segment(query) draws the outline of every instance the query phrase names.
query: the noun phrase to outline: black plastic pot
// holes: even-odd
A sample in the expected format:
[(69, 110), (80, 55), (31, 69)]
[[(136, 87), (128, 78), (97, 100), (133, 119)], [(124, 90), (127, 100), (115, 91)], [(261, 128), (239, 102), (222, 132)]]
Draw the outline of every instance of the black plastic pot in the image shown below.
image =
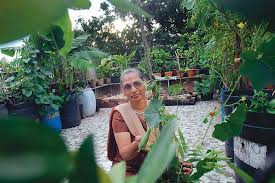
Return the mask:
[(8, 109), (6, 103), (2, 103), (1, 105), (0, 103), (0, 116), (3, 116), (8, 115)]
[(201, 68), (199, 71), (199, 74), (209, 75), (209, 69), (205, 68)]
[(120, 83), (120, 77), (118, 76), (111, 76), (111, 83)]
[[(248, 112), (247, 117), (240, 136), (234, 138), (234, 163), (240, 168), (249, 174), (253, 177), (262, 172), (265, 168), (266, 161), (266, 157), (271, 153), (275, 146), (275, 114), (264, 113)], [(236, 174), (236, 182), (240, 183), (244, 182)]]
[(60, 110), (60, 114), (62, 126), (63, 129), (75, 127), (79, 125), (80, 125), (81, 119), (79, 106), (78, 95), (76, 94), (70, 94), (69, 96), (69, 100), (63, 104)]
[[(227, 99), (228, 98), (230, 99), (227, 102), (227, 105), (235, 103), (240, 100), (242, 96), (246, 97), (246, 102), (249, 106), (251, 102), (250, 101), (251, 97), (254, 95), (254, 91), (252, 90), (237, 90), (233, 92), (231, 96), (230, 95), (231, 92), (232, 91), (226, 91), (222, 92), (223, 96), (221, 96), (222, 102), (223, 105)], [(232, 162), (234, 162), (234, 142), (233, 138), (225, 142), (225, 146), (226, 154), (227, 157), (231, 158)], [(223, 111), (224, 115), (227, 116), (234, 110), (235, 106), (224, 106)], [(267, 93), (269, 97), (270, 98), (272, 94), (272, 91), (270, 90), (262, 90)], [(229, 97), (230, 96), (230, 98)]]
[(213, 99), (213, 92), (212, 92), (210, 93), (209, 93), (205, 95), (201, 94), (201, 100), (204, 101), (208, 101)]
[(9, 102), (8, 107), (9, 116), (10, 115), (22, 117), (30, 118), (35, 120), (38, 119), (38, 115), (36, 107), (34, 103), (30, 102), (29, 102), (23, 101), (25, 102), (10, 104)]

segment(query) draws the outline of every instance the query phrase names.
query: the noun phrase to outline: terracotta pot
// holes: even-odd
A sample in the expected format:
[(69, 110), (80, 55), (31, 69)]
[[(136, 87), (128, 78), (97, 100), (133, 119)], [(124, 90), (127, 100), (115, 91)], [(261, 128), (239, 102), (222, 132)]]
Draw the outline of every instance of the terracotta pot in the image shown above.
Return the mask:
[(97, 79), (96, 84), (98, 85), (96, 86), (100, 86), (104, 85), (104, 79), (103, 78), (101, 79)]
[(268, 90), (273, 90), (275, 87), (275, 85), (269, 85), (265, 88)]
[(161, 77), (161, 73), (160, 72), (158, 73), (154, 73), (155, 76), (160, 77)]
[(172, 71), (167, 71), (169, 72), (165, 72), (165, 76), (169, 76), (172, 77)]
[(111, 78), (105, 78), (104, 81), (106, 84), (110, 84), (111, 82)]
[(197, 73), (197, 69), (191, 69), (187, 70), (188, 77), (193, 78)]

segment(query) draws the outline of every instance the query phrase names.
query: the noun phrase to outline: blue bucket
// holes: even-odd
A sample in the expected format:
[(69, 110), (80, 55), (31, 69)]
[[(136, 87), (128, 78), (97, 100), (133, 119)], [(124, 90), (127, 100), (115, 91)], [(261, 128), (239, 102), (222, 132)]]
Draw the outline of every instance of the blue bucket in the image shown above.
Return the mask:
[(51, 127), (53, 129), (58, 132), (61, 132), (62, 128), (60, 116), (59, 110), (55, 110), (50, 107), (45, 107), (45, 113), (47, 114), (42, 115), (41, 118), (41, 123), (46, 125), (47, 126)]

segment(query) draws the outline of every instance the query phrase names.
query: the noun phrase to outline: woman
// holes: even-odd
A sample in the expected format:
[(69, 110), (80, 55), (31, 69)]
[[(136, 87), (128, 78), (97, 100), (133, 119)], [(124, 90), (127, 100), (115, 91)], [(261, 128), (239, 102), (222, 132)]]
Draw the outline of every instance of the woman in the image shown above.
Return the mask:
[[(143, 79), (139, 71), (135, 69), (127, 69), (122, 73), (120, 78), (122, 91), (128, 102), (124, 104), (119, 105), (113, 108), (110, 118), (108, 141), (107, 147), (108, 153), (108, 159), (112, 161), (113, 165), (121, 161), (126, 161), (126, 176), (129, 176), (137, 174), (146, 156), (147, 152), (143, 151), (138, 152), (138, 145), (142, 137), (147, 129), (147, 125), (144, 119), (144, 109), (147, 107), (148, 103), (145, 92), (146, 90)], [(185, 174), (191, 174), (192, 169), (186, 167), (182, 170), (184, 170)], [(149, 143), (153, 143), (154, 139), (154, 135), (152, 134), (149, 139)], [(190, 163), (185, 163), (184, 166), (190, 166)]]

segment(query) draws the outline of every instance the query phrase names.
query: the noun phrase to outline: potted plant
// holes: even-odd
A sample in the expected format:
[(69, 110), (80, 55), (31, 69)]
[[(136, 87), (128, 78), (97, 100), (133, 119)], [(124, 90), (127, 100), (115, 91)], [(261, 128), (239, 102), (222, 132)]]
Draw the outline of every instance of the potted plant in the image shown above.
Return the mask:
[(40, 94), (37, 96), (36, 97), (35, 102), (38, 106), (40, 116), (40, 120), (42, 124), (46, 124), (45, 125), (50, 127), (59, 133), (62, 129), (60, 114), (59, 110), (63, 103), (64, 102), (62, 97), (59, 96), (52, 92), (48, 91)]
[(215, 88), (217, 81), (217, 80), (216, 76), (212, 75), (211, 75), (209, 76), (208, 76), (200, 82), (196, 81), (194, 81), (194, 91), (196, 91), (200, 96), (201, 94), (201, 100), (203, 101), (212, 100), (213, 98), (213, 92)]
[(103, 67), (102, 69), (104, 77), (104, 81), (106, 84), (110, 84), (111, 82), (111, 74), (112, 62), (108, 59), (103, 59), (101, 62), (102, 67)]
[(99, 65), (98, 67), (97, 65), (96, 71), (96, 75), (97, 79), (96, 82), (98, 86), (100, 86), (104, 85), (104, 66), (103, 65)]
[(35, 67), (39, 68), (43, 68), (37, 60), (37, 52), (32, 52), (34, 49), (32, 44), (26, 41), (26, 46), (21, 49), (22, 57), (12, 62), (17, 62), (13, 68), (14, 69), (6, 79), (4, 84), (7, 86), (8, 98), (8, 110), (10, 115), (21, 116), (34, 119), (36, 120), (38, 117), (37, 109), (35, 105), (34, 96), (38, 94), (39, 92), (44, 90), (48, 86), (42, 86), (45, 82), (45, 74), (39, 69), (34, 69)]
[[(275, 146), (274, 140), (275, 136), (274, 134), (275, 126), (274, 122), (275, 120), (275, 99), (270, 98), (267, 93), (263, 91), (258, 91), (252, 96), (246, 118), (239, 137), (234, 137), (234, 162), (241, 168), (250, 175), (254, 177), (257, 174), (263, 171), (265, 164), (267, 156), (271, 153)], [(248, 160), (252, 158), (257, 158), (257, 162), (254, 163), (246, 160)], [(236, 175), (236, 182), (241, 182), (240, 176)], [(257, 149), (257, 152), (251, 151), (250, 150), (252, 146), (254, 150)]]

